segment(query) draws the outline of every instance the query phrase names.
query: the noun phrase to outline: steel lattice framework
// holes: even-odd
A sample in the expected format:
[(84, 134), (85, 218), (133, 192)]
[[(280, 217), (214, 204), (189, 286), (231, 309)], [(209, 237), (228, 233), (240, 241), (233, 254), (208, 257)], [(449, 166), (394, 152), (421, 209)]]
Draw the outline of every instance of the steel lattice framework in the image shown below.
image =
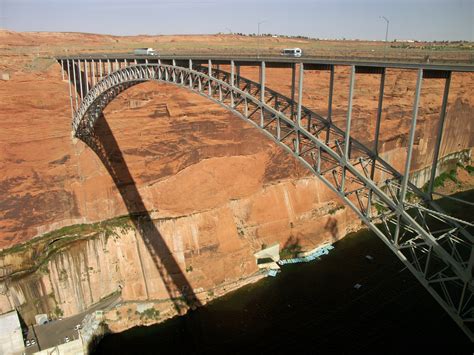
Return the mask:
[[(70, 86), (71, 107), (73, 114), (73, 134), (85, 142), (94, 130), (94, 124), (106, 106), (119, 94), (130, 87), (143, 82), (152, 80), (169, 83), (191, 90), (225, 107), (236, 115), (252, 124), (294, 156), (357, 213), (360, 218), (398, 257), (470, 338), (474, 342), (474, 285), (472, 274), (474, 259), (474, 238), (467, 229), (474, 226), (471, 222), (462, 221), (446, 214), (433, 200), (433, 183), (436, 173), (450, 84), (452, 69), (417, 66), (408, 68), (417, 70), (417, 82), (404, 172), (399, 172), (379, 156), (378, 143), (386, 68), (390, 65), (378, 64), (363, 65), (355, 63), (275, 61), (254, 60), (245, 64), (260, 66), (260, 83), (240, 77), (240, 66), (232, 59), (214, 60), (219, 63), (226, 63), (231, 69), (227, 72), (219, 69), (211, 60), (177, 59), (124, 59), (72, 58), (58, 58), (74, 89)], [(438, 135), (428, 192), (424, 192), (411, 183), (409, 177), (422, 81), (429, 77), (445, 78), (445, 86)], [(352, 103), (356, 73), (373, 73), (381, 75), (374, 149), (370, 149), (351, 137), (351, 123)], [(330, 71), (330, 84), (328, 114), (324, 117), (303, 106), (301, 100), (295, 101), (295, 89), (302, 98), (304, 72), (305, 68)], [(331, 116), (335, 65), (350, 65), (349, 99), (345, 131), (332, 124)], [(292, 68), (291, 97), (287, 97), (266, 87), (265, 69), (270, 66)]]

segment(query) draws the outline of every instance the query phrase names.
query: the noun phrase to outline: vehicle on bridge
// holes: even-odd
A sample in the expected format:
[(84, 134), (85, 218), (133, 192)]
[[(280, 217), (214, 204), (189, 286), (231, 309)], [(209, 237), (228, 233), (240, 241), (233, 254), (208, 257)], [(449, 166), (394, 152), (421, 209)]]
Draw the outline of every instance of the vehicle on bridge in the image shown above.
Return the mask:
[(301, 57), (303, 53), (301, 49), (299, 48), (289, 48), (287, 49), (283, 49), (280, 54), (283, 56), (300, 57)]
[(152, 48), (138, 48), (133, 51), (133, 53), (136, 55), (151, 55), (155, 56), (158, 55), (158, 52)]

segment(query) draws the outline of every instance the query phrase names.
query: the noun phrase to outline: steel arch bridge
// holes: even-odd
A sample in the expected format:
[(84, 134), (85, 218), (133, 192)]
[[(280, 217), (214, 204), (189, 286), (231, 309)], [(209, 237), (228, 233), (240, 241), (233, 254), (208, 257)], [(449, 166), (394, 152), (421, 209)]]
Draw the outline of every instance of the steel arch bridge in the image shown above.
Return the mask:
[[(86, 143), (93, 133), (95, 123), (107, 105), (120, 93), (137, 84), (152, 80), (169, 83), (193, 91), (223, 106), (264, 133), (296, 158), (344, 201), (360, 218), (397, 256), (470, 338), (474, 342), (474, 284), (472, 275), (474, 260), (474, 239), (470, 232), (473, 224), (448, 215), (433, 201), (433, 187), (438, 167), (438, 162), (452, 72), (474, 70), (471, 66), (444, 66), (388, 63), (366, 63), (273, 58), (255, 58), (149, 57), (125, 55), (119, 56), (97, 56), (59, 57), (63, 78), (68, 75), (73, 134)], [(379, 156), (379, 139), (386, 68), (417, 70), (417, 79), (404, 172), (399, 172)], [(427, 193), (410, 182), (410, 173), (422, 80), (430, 78), (446, 79), (433, 162)], [(356, 74), (380, 74), (380, 83), (374, 148), (370, 149), (351, 136), (352, 104)], [(307, 69), (330, 71), (328, 114), (323, 116), (302, 105), (302, 99), (295, 100), (295, 94), (302, 98), (304, 73)], [(332, 100), (334, 88), (334, 69), (337, 65), (350, 67), (348, 110), (344, 130), (337, 127), (332, 121)], [(291, 98), (266, 87), (266, 71), (268, 67), (291, 68)], [(240, 76), (240, 66), (259, 66), (259, 83)], [(227, 71), (220, 70), (219, 64), (231, 68)]]

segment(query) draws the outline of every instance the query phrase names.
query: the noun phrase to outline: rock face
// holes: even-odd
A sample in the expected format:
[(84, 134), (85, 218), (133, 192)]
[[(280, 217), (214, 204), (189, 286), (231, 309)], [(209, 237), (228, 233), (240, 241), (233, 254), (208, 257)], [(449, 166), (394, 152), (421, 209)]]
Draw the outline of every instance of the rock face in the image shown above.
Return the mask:
[[(37, 313), (57, 313), (67, 315), (79, 313), (109, 294), (120, 290), (123, 301), (165, 300), (170, 297), (167, 289), (185, 286), (181, 281), (182, 275), (201, 303), (205, 303), (217, 287), (251, 277), (258, 271), (253, 252), (278, 241), (282, 246), (291, 242), (305, 248), (339, 239), (349, 230), (360, 226), (354, 215), (345, 209), (328, 213), (333, 205), (330, 201), (331, 195), (315, 178), (302, 178), (269, 185), (246, 197), (236, 200), (228, 200), (213, 208), (178, 217), (154, 220), (154, 225), (170, 250), (168, 255), (160, 255), (160, 259), (175, 258), (178, 270), (170, 270), (165, 264), (165, 279), (161, 276), (155, 255), (156, 251), (146, 243), (146, 236), (131, 225), (126, 228), (116, 228), (110, 237), (100, 233), (96, 236), (73, 243), (64, 250), (52, 255), (44, 266), (28, 276), (7, 279), (10, 296), (0, 296), (0, 311), (4, 312), (13, 305), (18, 306), (27, 322)], [(2, 261), (10, 266), (10, 274), (14, 275), (27, 263), (18, 255), (14, 257), (5, 256)]]
[[(151, 82), (137, 85), (122, 94), (105, 109), (105, 120), (97, 126), (108, 146), (108, 156), (116, 173), (114, 179), (91, 148), (71, 137), (68, 83), (62, 80), (59, 64), (29, 55), (19, 57), (14, 50), (31, 44), (36, 35), (0, 34), (3, 42), (0, 70), (11, 73), (11, 80), (0, 82), (0, 245), (5, 251), (0, 257), (1, 277), (0, 314), (17, 306), (28, 323), (36, 313), (76, 314), (114, 291), (121, 290), (123, 301), (164, 300), (188, 290), (203, 304), (213, 289), (255, 275), (257, 268), (253, 254), (264, 245), (296, 243), (308, 249), (327, 241), (331, 242), (360, 227), (360, 222), (317, 178), (313, 177), (296, 161), (250, 125), (202, 97), (171, 85)], [(404, 167), (406, 137), (409, 129), (416, 72), (388, 70), (380, 147), (384, 158), (400, 170)], [(35, 255), (17, 254), (5, 249), (66, 226), (100, 221), (132, 213), (145, 215), (145, 221), (137, 217), (125, 228), (114, 228), (112, 237), (99, 233), (73, 241), (51, 257), (38, 269), (32, 266)], [(455, 74), (453, 80), (441, 157), (474, 146), (472, 131), (472, 74)], [(412, 170), (418, 170), (431, 164), (430, 148), (434, 143), (441, 102), (442, 80), (425, 80), (417, 132), (417, 145)], [(358, 139), (372, 146), (377, 100), (378, 78), (374, 75), (359, 75), (356, 80), (352, 131)], [(327, 72), (307, 71), (303, 104), (324, 114), (327, 100)], [(344, 68), (336, 72), (333, 120), (343, 129), (347, 109), (348, 71)], [(280, 69), (268, 69), (267, 86), (289, 96), (290, 74)], [(56, 34), (42, 50), (51, 53), (69, 37)], [(110, 38), (86, 35), (84, 41), (95, 46), (109, 42)], [(258, 68), (242, 68), (242, 75), (257, 80)]]

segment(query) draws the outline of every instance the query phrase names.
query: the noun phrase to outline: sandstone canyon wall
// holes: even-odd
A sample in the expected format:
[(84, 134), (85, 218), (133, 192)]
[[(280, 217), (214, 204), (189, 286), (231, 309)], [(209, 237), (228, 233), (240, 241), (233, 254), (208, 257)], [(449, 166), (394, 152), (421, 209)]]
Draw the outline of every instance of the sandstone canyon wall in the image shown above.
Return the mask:
[[(0, 257), (0, 314), (17, 306), (28, 323), (38, 313), (71, 315), (80, 312), (109, 294), (120, 290), (123, 301), (165, 300), (171, 296), (166, 284), (182, 279), (202, 303), (213, 297), (214, 290), (230, 283), (243, 283), (258, 272), (253, 254), (265, 245), (295, 243), (308, 250), (324, 242), (332, 242), (360, 227), (360, 221), (319, 181), (290, 156), (251, 126), (205, 98), (171, 85), (156, 83), (141, 84), (123, 93), (105, 109), (106, 130), (102, 131), (112, 143), (111, 156), (125, 180), (117, 184), (92, 150), (71, 136), (68, 84), (62, 80), (59, 65), (30, 53), (27, 48), (38, 45), (49, 53), (69, 41), (82, 39), (80, 35), (53, 36), (0, 32), (1, 50), (0, 71), (10, 73), (10, 80), (0, 82), (0, 248), (4, 249)], [(383, 158), (402, 171), (411, 114), (415, 74), (411, 71), (388, 70), (381, 139)], [(472, 74), (454, 74), (441, 157), (469, 149), (474, 145), (473, 129)], [(417, 135), (416, 156), (412, 169), (419, 170), (431, 164), (430, 148), (434, 143), (443, 87), (441, 80), (429, 80), (424, 83)], [(366, 75), (357, 78), (352, 130), (357, 138), (369, 145), (373, 144), (378, 82), (376, 76)], [(169, 253), (163, 257), (173, 259), (173, 267), (160, 274), (156, 253), (137, 224), (130, 221), (106, 231), (84, 227), (68, 231), (67, 226), (93, 223), (135, 213), (143, 213), (144, 208)], [(305, 78), (304, 104), (324, 114), (327, 100), (327, 72), (307, 71)], [(344, 67), (336, 72), (334, 121), (343, 128), (347, 106), (348, 72)], [(267, 74), (267, 86), (289, 95), (289, 72), (271, 68)], [(114, 38), (84, 35), (83, 45), (97, 50)], [(258, 77), (258, 68), (242, 68), (242, 75), (254, 80)], [(36, 247), (15, 249), (19, 243), (36, 243)], [(49, 253), (59, 240), (68, 240), (53, 253)], [(136, 203), (124, 204), (124, 194)], [(64, 232), (56, 239), (54, 232), (64, 227)]]

